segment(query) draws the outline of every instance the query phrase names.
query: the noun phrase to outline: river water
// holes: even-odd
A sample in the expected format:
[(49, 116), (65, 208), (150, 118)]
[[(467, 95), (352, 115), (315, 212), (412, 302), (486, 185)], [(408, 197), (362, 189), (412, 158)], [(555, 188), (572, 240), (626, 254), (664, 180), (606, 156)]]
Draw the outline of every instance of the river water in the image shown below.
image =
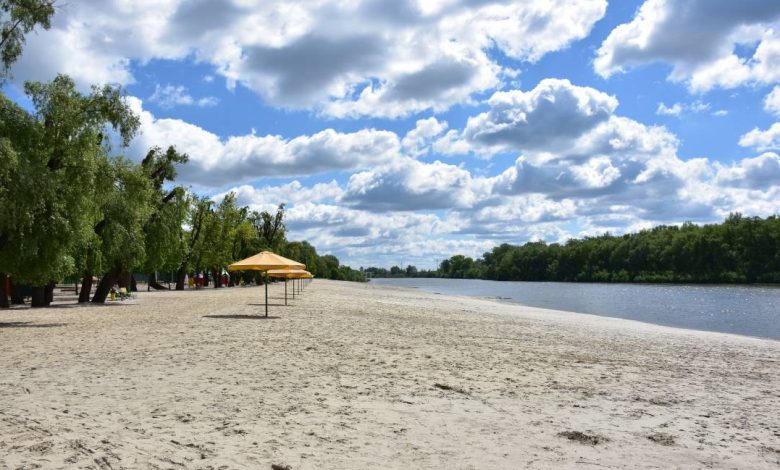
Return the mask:
[(414, 288), (440, 294), (498, 298), (528, 306), (622, 318), (663, 325), (701, 330), (739, 334), (780, 340), (780, 287), (764, 286), (629, 284), (527, 282), (410, 278), (376, 278), (370, 282), (378, 284)]

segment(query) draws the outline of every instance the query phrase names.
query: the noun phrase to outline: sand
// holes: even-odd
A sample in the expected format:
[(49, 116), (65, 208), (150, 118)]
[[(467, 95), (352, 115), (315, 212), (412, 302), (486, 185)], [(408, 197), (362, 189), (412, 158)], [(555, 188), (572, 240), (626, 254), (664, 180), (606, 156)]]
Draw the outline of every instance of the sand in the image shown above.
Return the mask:
[(676, 329), (623, 320), (523, 307), (489, 300), (431, 294), (410, 289), (317, 280), (285, 308), (280, 284), (271, 288), (273, 319), (241, 318), (262, 313), (262, 287), (143, 293), (130, 300), (105, 306), (0, 311), (0, 468), (15, 468), (293, 468), (778, 468), (780, 464), (780, 342), (723, 334)]

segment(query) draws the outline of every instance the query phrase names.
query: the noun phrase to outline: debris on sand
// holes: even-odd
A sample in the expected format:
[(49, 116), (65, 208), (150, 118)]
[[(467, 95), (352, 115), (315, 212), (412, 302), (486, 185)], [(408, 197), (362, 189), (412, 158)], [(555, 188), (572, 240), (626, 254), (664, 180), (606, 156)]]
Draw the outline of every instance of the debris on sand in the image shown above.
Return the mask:
[(584, 444), (592, 445), (596, 445), (607, 442), (610, 440), (604, 436), (596, 435), (592, 435), (588, 434), (578, 431), (565, 431), (558, 434), (558, 436), (567, 438), (567, 439), (578, 442)]
[(648, 439), (658, 444), (666, 446), (671, 446), (675, 444), (675, 440), (673, 436), (663, 433), (657, 432), (647, 436)]
[(469, 392), (463, 389), (445, 384), (439, 383), (434, 383), (433, 387), (443, 390), (448, 391), (452, 391), (466, 395), (469, 395)]
[(292, 470), (292, 468), (290, 465), (282, 464), (272, 464), (271, 467), (272, 470)]

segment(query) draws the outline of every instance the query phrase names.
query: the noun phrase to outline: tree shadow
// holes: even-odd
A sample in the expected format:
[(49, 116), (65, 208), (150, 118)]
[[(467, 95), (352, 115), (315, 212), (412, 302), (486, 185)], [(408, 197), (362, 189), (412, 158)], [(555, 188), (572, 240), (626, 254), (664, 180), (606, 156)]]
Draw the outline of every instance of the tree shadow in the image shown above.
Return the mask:
[(17, 321), (12, 322), (0, 322), (0, 328), (48, 328), (66, 326), (68, 323), (45, 323), (37, 324), (30, 321), (21, 322)]
[(227, 319), (242, 319), (261, 320), (265, 320), (278, 319), (282, 317), (277, 316), (269, 316), (267, 317), (263, 315), (244, 315), (234, 314), (232, 315), (206, 315), (202, 317), (204, 318)]

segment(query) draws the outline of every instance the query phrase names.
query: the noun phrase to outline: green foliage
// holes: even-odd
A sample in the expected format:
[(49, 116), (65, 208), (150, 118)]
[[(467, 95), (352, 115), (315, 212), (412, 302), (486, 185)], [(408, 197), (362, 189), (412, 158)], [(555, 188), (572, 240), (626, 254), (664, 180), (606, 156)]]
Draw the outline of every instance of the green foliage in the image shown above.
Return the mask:
[(185, 253), (185, 235), (183, 226), (188, 215), (190, 200), (185, 189), (179, 186), (175, 186), (166, 190), (163, 185), (174, 181), (176, 177), (176, 165), (186, 163), (189, 158), (187, 154), (177, 152), (171, 145), (164, 153), (159, 147), (152, 148), (143, 160), (141, 166), (152, 187), (151, 214), (144, 228), (145, 242), (145, 258), (142, 264), (142, 270), (147, 273), (158, 271), (171, 271), (177, 269)]
[(256, 241), (254, 248), (258, 251), (268, 250), (269, 251), (280, 251), (286, 243), (286, 227), (284, 224), (284, 204), (280, 204), (275, 214), (272, 214), (267, 211), (258, 212), (254, 210), (249, 218), (257, 234)]
[[(138, 121), (124, 102), (120, 90), (107, 87), (96, 89), (89, 95), (79, 94), (72, 80), (60, 75), (49, 83), (26, 83), (25, 88), (35, 108), (35, 113), (31, 116), (3, 97), (1, 103), (3, 119), (0, 131), (0, 149), (11, 158), (2, 163), (3, 193), (0, 200), (0, 213), (4, 214), (0, 235), (4, 242), (0, 254), (0, 271), (11, 274), (18, 281), (39, 285), (63, 278), (75, 269), (80, 249), (94, 244), (93, 227), (102, 217), (101, 197), (112, 183), (105, 180), (113, 173), (107, 170), (107, 139), (103, 136), (107, 125), (116, 128), (127, 142), (137, 129)], [(135, 182), (129, 176), (120, 183), (134, 189)], [(80, 256), (86, 263), (88, 257)]]
[(21, 55), (25, 39), (25, 35), (33, 30), (37, 25), (45, 29), (50, 29), (50, 20), (54, 13), (54, 0), (0, 0), (0, 60), (3, 64), (0, 68), (0, 82), (4, 81), (8, 75), (10, 67)]
[(97, 220), (85, 246), (87, 250), (83, 253), (85, 264), (80, 271), (103, 273), (113, 268), (122, 271), (129, 271), (143, 260), (146, 248), (144, 230), (152, 211), (151, 201), (153, 190), (149, 180), (141, 167), (123, 158), (103, 159), (95, 187), (95, 196), (98, 203)]
[(763, 219), (732, 214), (721, 224), (699, 226), (689, 223), (679, 226), (662, 226), (622, 236), (608, 235), (570, 240), (563, 245), (533, 242), (520, 246), (502, 244), (475, 261), (458, 254), (441, 263), (437, 274), (442, 277), (526, 281), (638, 282), (665, 282), (730, 283), (777, 282), (780, 278), (780, 218), (773, 216)]
[(215, 207), (209, 207), (204, 216), (202, 224), (202, 234), (196, 246), (196, 256), (198, 266), (210, 270), (219, 272), (234, 260), (234, 249), (237, 243), (246, 236), (247, 209), (237, 207), (235, 194), (231, 192)]

